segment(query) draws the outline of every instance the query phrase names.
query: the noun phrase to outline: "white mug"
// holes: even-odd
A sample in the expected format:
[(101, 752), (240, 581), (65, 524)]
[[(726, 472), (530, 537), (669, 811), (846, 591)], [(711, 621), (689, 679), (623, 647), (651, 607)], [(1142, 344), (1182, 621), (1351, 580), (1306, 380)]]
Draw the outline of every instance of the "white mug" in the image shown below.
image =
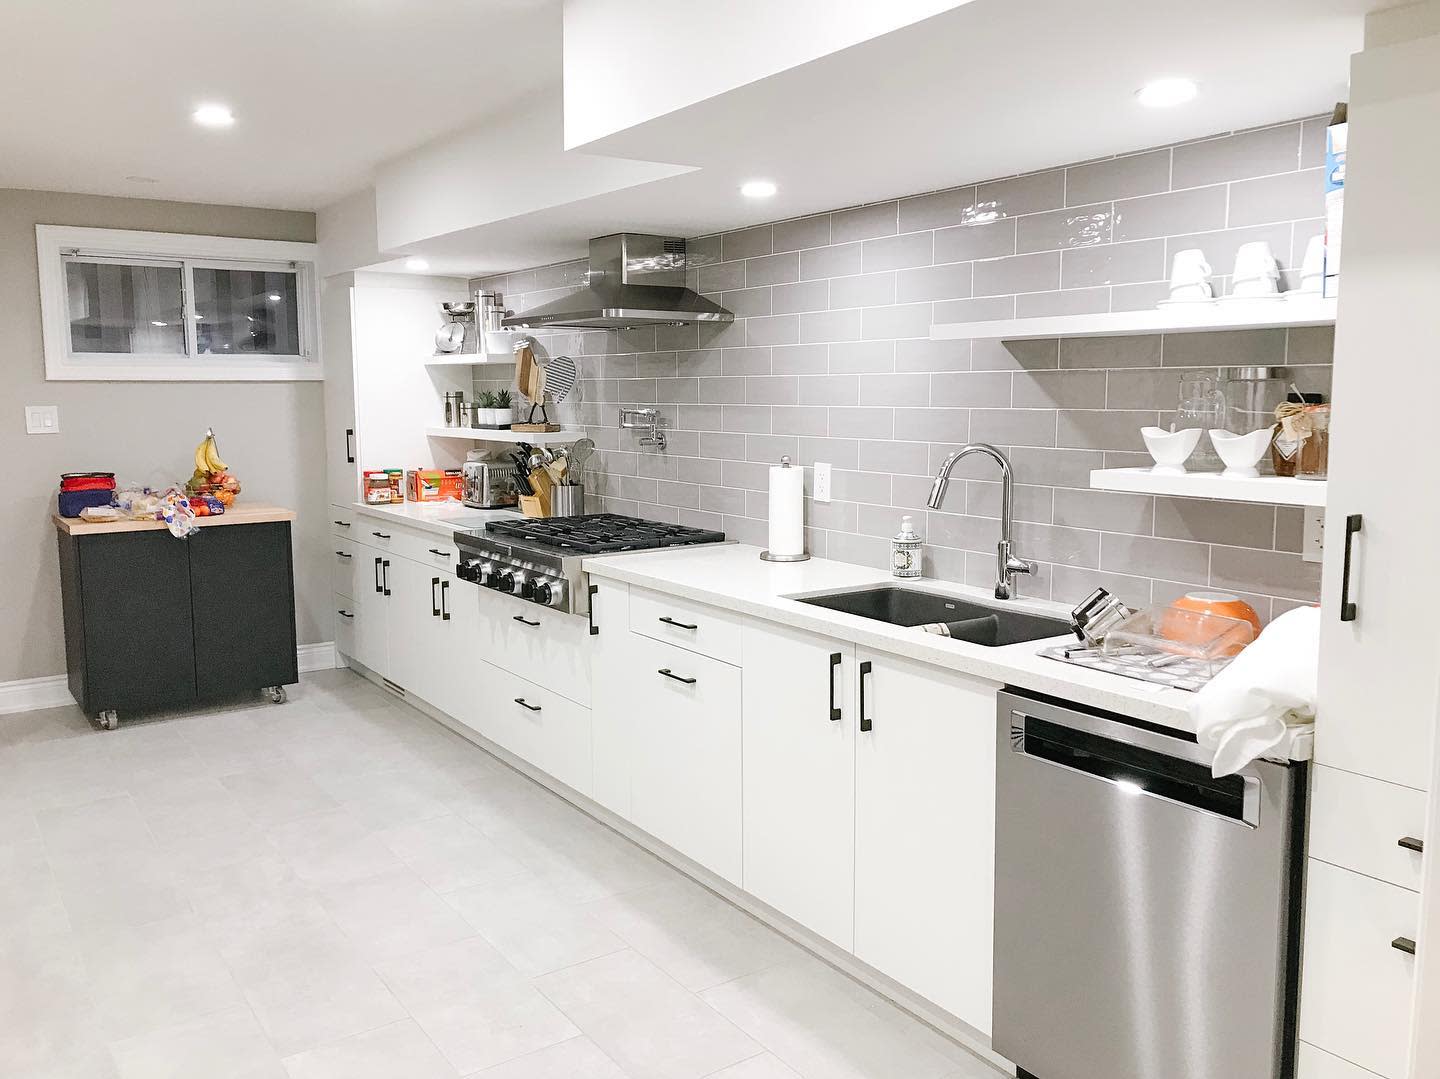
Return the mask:
[(1186, 249), (1176, 253), (1172, 260), (1170, 280), (1170, 299), (1174, 301), (1205, 300), (1213, 298), (1213, 290), (1211, 285), (1212, 269), (1201, 249)]
[(1301, 282), (1298, 291), (1306, 293), (1321, 293), (1323, 284), (1325, 253), (1325, 237), (1317, 234), (1309, 239), (1306, 248), (1301, 270)]
[(1232, 282), (1232, 294), (1236, 296), (1268, 296), (1277, 294), (1280, 275), (1278, 263), (1268, 242), (1258, 241), (1242, 244), (1237, 252)]

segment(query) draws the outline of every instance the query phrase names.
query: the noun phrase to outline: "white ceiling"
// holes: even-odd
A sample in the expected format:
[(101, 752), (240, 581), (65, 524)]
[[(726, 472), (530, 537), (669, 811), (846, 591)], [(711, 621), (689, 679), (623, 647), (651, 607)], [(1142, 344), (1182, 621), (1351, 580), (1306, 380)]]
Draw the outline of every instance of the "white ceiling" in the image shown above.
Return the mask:
[[(376, 163), (499, 110), (557, 80), (560, 68), (560, 0), (257, 0), (223, 4), (205, 0), (6, 0), (0, 10), (0, 186), (313, 210), (368, 184)], [(229, 104), (238, 118), (233, 129), (203, 130), (189, 120), (194, 106), (207, 100)], [(151, 177), (156, 183), (130, 182), (128, 176)]]

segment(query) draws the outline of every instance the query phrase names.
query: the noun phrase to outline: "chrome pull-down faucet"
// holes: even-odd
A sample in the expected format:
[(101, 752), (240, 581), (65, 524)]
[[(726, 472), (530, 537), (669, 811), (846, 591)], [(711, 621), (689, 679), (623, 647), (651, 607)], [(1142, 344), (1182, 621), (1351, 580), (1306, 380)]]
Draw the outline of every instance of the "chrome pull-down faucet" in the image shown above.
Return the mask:
[(1014, 554), (1012, 543), (1013, 521), (1013, 473), (1011, 464), (1005, 454), (994, 445), (983, 443), (972, 443), (964, 446), (947, 457), (936, 474), (927, 502), (930, 509), (938, 509), (948, 488), (951, 472), (960, 459), (974, 453), (980, 453), (993, 459), (1000, 466), (1002, 483), (1001, 537), (997, 547), (997, 579), (994, 594), (997, 599), (1007, 600), (1015, 597), (1015, 575), (1037, 573), (1038, 563), (1021, 559)]

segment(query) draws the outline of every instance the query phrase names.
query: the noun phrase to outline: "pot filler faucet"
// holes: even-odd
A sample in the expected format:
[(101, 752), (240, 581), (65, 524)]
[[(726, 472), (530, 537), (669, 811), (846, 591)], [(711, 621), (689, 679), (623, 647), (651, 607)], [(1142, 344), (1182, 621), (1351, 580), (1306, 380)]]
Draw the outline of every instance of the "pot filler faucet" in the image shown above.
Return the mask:
[(1001, 537), (997, 547), (998, 574), (994, 594), (997, 599), (1007, 600), (1015, 597), (1015, 576), (1020, 573), (1033, 574), (1038, 570), (1037, 563), (1016, 558), (1012, 548), (1013, 516), (1013, 473), (1011, 464), (1005, 454), (994, 445), (983, 443), (972, 443), (964, 446), (947, 457), (936, 474), (928, 499), (929, 508), (938, 509), (947, 490), (952, 470), (959, 460), (971, 454), (980, 453), (993, 459), (1000, 466), (1002, 483)]

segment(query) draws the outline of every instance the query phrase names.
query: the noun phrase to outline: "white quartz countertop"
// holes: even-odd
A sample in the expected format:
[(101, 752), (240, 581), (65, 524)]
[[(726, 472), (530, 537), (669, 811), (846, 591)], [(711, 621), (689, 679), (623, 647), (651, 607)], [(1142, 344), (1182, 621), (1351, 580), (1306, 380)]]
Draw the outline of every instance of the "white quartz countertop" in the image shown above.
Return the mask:
[(516, 509), (476, 509), (454, 502), (438, 502), (432, 503), (414, 502), (377, 506), (356, 502), (350, 507), (357, 512), (395, 524), (428, 532), (450, 539), (456, 530), (482, 529), (487, 522), (498, 519), (517, 519), (521, 516)]
[[(818, 558), (798, 563), (771, 563), (759, 559), (760, 549), (743, 543), (618, 554), (585, 559), (585, 568), (590, 575), (708, 603), (882, 651), (929, 663), (1000, 684), (1007, 684), (1121, 714), (1193, 736), (1196, 728), (1189, 711), (1189, 692), (1059, 662), (1037, 655), (1040, 649), (1075, 638), (1064, 637), (991, 648), (799, 602), (794, 597), (856, 587), (895, 585), (954, 595), (974, 602), (997, 603), (986, 590), (929, 579), (897, 580), (884, 571)], [(1019, 599), (1006, 602), (1006, 608), (1068, 619), (1069, 607), (1045, 601)], [(1311, 740), (1308, 730), (1298, 728), (1288, 744), (1277, 749), (1277, 756), (1308, 760)]]

